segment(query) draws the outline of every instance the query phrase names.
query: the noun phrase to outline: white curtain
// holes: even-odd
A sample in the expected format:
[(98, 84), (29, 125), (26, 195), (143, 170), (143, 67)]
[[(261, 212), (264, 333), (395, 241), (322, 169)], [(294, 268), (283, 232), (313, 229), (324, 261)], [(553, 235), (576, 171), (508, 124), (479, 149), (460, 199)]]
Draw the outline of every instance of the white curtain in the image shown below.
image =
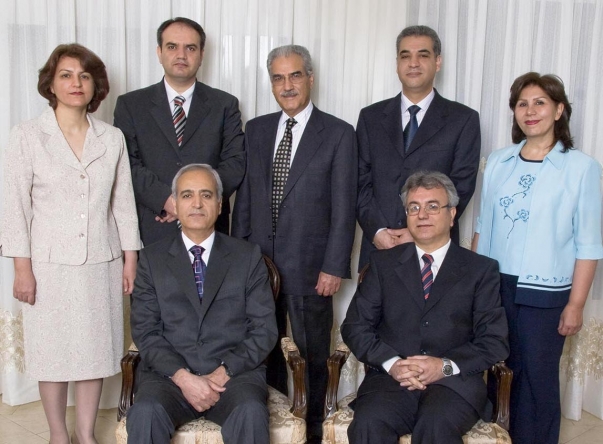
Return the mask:
[[(493, 150), (509, 144), (511, 115), (508, 105), (508, 90), (514, 78), (530, 70), (558, 74), (564, 81), (573, 106), (572, 131), (578, 148), (602, 161), (603, 149), (598, 147), (603, 131), (598, 111), (603, 108), (603, 82), (599, 81), (603, 66), (603, 2), (596, 0), (152, 0), (3, 0), (0, 18), (0, 59), (6, 62), (0, 73), (0, 148), (6, 147), (9, 129), (18, 122), (37, 116), (47, 106), (36, 90), (37, 72), (57, 44), (76, 41), (95, 51), (107, 65), (112, 91), (95, 115), (111, 123), (114, 104), (120, 94), (160, 81), (163, 72), (155, 56), (157, 26), (168, 17), (185, 16), (200, 22), (208, 34), (204, 60), (198, 77), (204, 82), (239, 97), (244, 121), (277, 110), (264, 63), (271, 48), (288, 43), (301, 44), (309, 48), (315, 63), (314, 103), (320, 108), (355, 125), (360, 108), (399, 93), (400, 85), (395, 72), (395, 39), (400, 30), (410, 24), (427, 24), (439, 32), (443, 45), (443, 64), (435, 85), (443, 96), (465, 103), (480, 112), (482, 133), (482, 165)], [(585, 328), (581, 334), (567, 343), (563, 361), (564, 415), (578, 420), (582, 407), (603, 418), (603, 276), (599, 272), (585, 314)], [(3, 258), (0, 262), (0, 388), (5, 403), (17, 404), (37, 399), (37, 386), (23, 376), (20, 306), (12, 297), (12, 261)], [(478, 206), (476, 198), (466, 211), (461, 224), (462, 244), (468, 247)], [(336, 297), (336, 321), (339, 326), (355, 287), (350, 280)], [(342, 394), (353, 391), (362, 375), (353, 362), (346, 367)], [(118, 380), (107, 382), (103, 404), (115, 405)], [(356, 268), (359, 245), (358, 232), (352, 268)], [(481, 174), (475, 196), (479, 196)]]

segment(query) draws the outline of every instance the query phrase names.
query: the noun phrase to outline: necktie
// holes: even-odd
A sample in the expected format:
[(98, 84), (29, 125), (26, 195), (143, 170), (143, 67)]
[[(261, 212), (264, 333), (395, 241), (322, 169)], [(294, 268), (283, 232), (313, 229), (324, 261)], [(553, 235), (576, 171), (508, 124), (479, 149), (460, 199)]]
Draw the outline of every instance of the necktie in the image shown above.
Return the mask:
[(433, 275), (432, 271), (431, 266), (434, 260), (432, 256), (428, 254), (423, 254), (422, 258), (424, 262), (424, 265), (421, 271), (422, 282), (423, 286), (424, 298), (428, 299), (430, 293), (430, 289), (433, 283)]
[(206, 265), (202, 259), (202, 255), (204, 251), (204, 248), (196, 245), (191, 247), (189, 251), (193, 254), (194, 258), (192, 265), (193, 270), (198, 293), (200, 300), (202, 299), (204, 290), (203, 287), (206, 268)]
[(409, 122), (404, 130), (403, 134), (404, 138), (404, 144), (405, 152), (407, 152), (412, 141), (418, 129), (418, 121), (416, 115), (422, 109), (416, 105), (411, 105), (408, 109), (410, 116)]
[(182, 106), (186, 99), (182, 96), (178, 96), (174, 98), (174, 106), (173, 119), (178, 145), (181, 146), (183, 138), (184, 129), (186, 124), (186, 115)]
[(287, 123), (283, 137), (278, 146), (273, 163), (272, 202), (272, 211), (273, 233), (276, 233), (276, 229), (279, 213), (279, 207), (283, 198), (284, 190), (288, 177), (290, 166), (292, 142), (292, 127), (297, 123), (295, 119), (289, 118), (286, 123)]

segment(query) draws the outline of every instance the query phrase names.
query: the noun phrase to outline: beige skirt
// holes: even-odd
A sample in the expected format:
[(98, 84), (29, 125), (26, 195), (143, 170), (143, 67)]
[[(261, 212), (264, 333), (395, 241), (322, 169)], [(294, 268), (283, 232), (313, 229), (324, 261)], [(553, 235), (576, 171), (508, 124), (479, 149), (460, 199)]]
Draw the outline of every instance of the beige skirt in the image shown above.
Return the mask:
[(122, 282), (123, 264), (122, 257), (109, 262), (76, 266), (38, 262), (34, 261), (32, 265), (36, 283), (36, 300), (33, 306), (25, 304), (23, 311), (24, 327), (25, 370), (28, 376), (39, 381), (72, 381), (93, 379), (111, 376), (120, 371), (120, 361), (123, 351), (123, 286)]

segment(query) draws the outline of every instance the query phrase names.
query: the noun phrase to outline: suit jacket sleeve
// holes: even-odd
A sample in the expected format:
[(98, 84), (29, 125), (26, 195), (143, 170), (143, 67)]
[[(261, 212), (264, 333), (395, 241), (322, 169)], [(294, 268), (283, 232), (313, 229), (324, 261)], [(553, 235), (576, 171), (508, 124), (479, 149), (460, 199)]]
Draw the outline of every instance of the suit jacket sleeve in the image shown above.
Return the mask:
[(460, 133), (454, 152), (454, 157), (449, 176), (455, 185), (459, 198), (456, 218), (457, 222), (463, 213), (472, 197), (475, 190), (481, 147), (481, 137), (479, 115), (476, 111), (472, 110)]
[(245, 172), (245, 161), (244, 138), (242, 127), (241, 114), (239, 108), (239, 103), (237, 99), (233, 97), (226, 105), (224, 112), (224, 121), (222, 143), (220, 154), (220, 162), (216, 169), (219, 174), (223, 184), (223, 196), (227, 199), (236, 191), (243, 179)]
[(393, 347), (381, 340), (377, 332), (377, 328), (382, 318), (382, 307), (381, 286), (373, 255), (371, 254), (370, 267), (362, 283), (358, 288), (350, 304), (344, 321), (341, 327), (342, 338), (359, 361), (378, 368), (387, 360), (399, 355)]
[(366, 120), (365, 113), (361, 111), (356, 131), (358, 146), (358, 187), (357, 210), (357, 218), (366, 238), (372, 241), (377, 231), (382, 228), (388, 228), (388, 223), (386, 218), (381, 211), (379, 204), (374, 195), (373, 189), (372, 174), (370, 141), (366, 127)]
[(497, 362), (506, 359), (509, 353), (508, 340), (507, 342), (508, 330), (506, 315), (500, 301), (500, 278), (497, 261), (488, 261), (488, 265), (475, 289), (473, 301), (473, 339), (460, 346), (450, 349), (445, 356), (454, 361), (460, 369), (462, 378), (481, 373)]
[[(249, 167), (249, 156), (246, 156), (246, 172), (240, 187), (237, 191), (233, 212), (231, 234), (234, 237), (247, 240), (251, 234), (251, 222), (250, 218), (251, 212), (251, 199), (249, 174), (247, 170)], [(249, 152), (249, 143), (248, 134), (246, 133), (244, 138), (245, 142), (245, 150)]]
[(116, 221), (122, 250), (140, 250), (140, 238), (138, 226), (138, 219), (132, 185), (131, 173), (125, 143), (125, 139), (121, 138), (120, 154), (117, 166), (116, 176), (111, 198), (111, 209)]
[(132, 180), (137, 203), (141, 204), (148, 208), (156, 214), (159, 214), (163, 209), (165, 203), (171, 192), (170, 186), (163, 183), (154, 172), (147, 168), (142, 161), (139, 152), (139, 147), (136, 135), (136, 131), (128, 105), (121, 95), (117, 100), (116, 106), (114, 112), (114, 125), (122, 131), (124, 135), (129, 155), (129, 159), (132, 175)]
[(187, 362), (163, 336), (163, 321), (149, 262), (144, 248), (140, 253), (132, 298), (131, 317), (131, 328), (133, 340), (140, 352), (142, 358), (151, 370), (170, 377), (179, 369), (188, 367)]
[(245, 288), (245, 292), (247, 320), (247, 331), (246, 338), (235, 348), (230, 350), (222, 357), (222, 361), (226, 363), (230, 371), (235, 374), (252, 370), (261, 365), (275, 345), (278, 337), (273, 296), (269, 283), (267, 269), (258, 246), (256, 245), (250, 258), (250, 265)]
[(357, 194), (357, 178), (358, 166), (357, 162), (358, 154), (354, 131), (351, 126), (346, 125), (336, 150), (332, 165), (330, 190), (331, 194), (331, 215), (329, 236), (321, 270), (325, 273), (344, 278), (350, 278), (350, 257), (353, 244), (356, 224), (355, 219), (355, 207)]
[(4, 178), (4, 198), (2, 226), (0, 232), (0, 255), (8, 257), (31, 257), (31, 244), (30, 229), (33, 216), (31, 189), (33, 181), (33, 168), (30, 150), (23, 129), (18, 126), (13, 128), (10, 134), (9, 143), (5, 153)]

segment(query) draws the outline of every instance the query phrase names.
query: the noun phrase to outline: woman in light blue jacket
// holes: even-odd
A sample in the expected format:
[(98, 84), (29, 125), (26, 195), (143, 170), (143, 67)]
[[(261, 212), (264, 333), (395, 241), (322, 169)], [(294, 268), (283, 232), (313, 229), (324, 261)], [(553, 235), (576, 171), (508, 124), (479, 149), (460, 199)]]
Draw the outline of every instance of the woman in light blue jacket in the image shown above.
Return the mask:
[(558, 443), (560, 423), (559, 365), (565, 337), (578, 333), (582, 325), (582, 313), (593, 279), (598, 259), (603, 258), (603, 247), (601, 239), (601, 167), (597, 161), (574, 148), (569, 125), (572, 110), (559, 77), (531, 72), (517, 78), (512, 85), (509, 105), (514, 114), (512, 132), (513, 145), (493, 152), (489, 158), (484, 175), (480, 212), (473, 244), (473, 250), (499, 261), (501, 276), (501, 298), (507, 314), (511, 352), (506, 364), (514, 371), (511, 398), (511, 438), (518, 443)]

